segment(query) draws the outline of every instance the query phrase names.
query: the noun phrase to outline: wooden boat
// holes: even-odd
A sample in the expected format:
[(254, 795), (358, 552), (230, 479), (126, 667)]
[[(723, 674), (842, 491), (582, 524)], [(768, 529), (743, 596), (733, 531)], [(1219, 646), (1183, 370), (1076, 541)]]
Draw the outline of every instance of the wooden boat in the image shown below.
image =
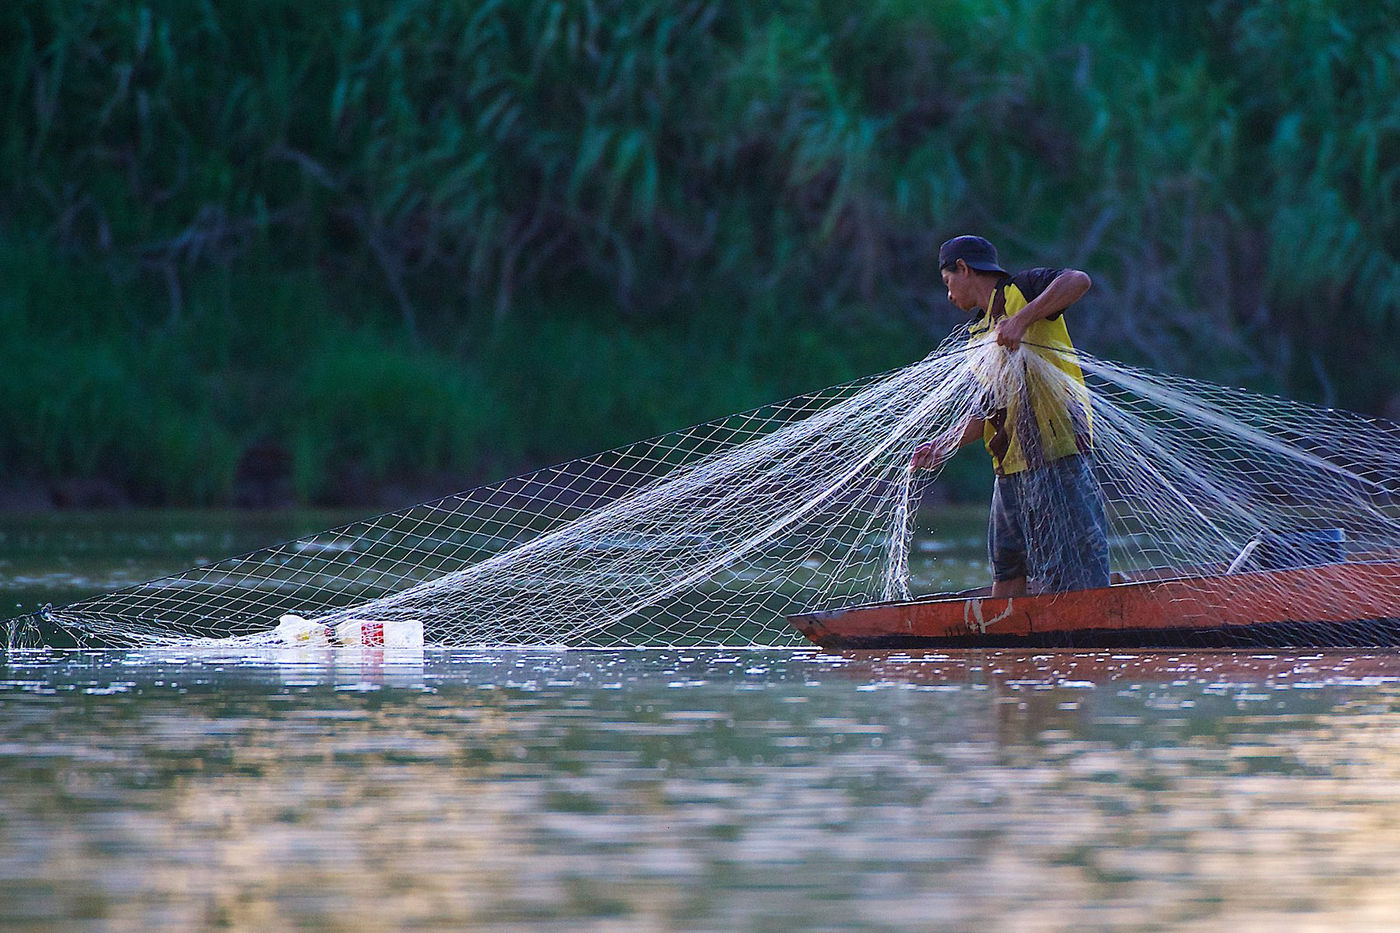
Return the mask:
[(1384, 560), (1344, 562), (1266, 571), (1133, 580), (1098, 589), (997, 599), (980, 591), (803, 613), (787, 617), (806, 637), (823, 648), (1000, 647), (1195, 647), (1260, 645), (1325, 647), (1400, 644), (1400, 561), (1391, 555)]

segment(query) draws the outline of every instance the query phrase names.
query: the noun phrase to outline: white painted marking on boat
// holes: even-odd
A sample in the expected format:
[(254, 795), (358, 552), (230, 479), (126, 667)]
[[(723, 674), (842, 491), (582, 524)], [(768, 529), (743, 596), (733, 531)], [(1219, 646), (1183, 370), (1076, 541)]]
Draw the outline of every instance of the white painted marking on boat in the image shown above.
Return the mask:
[(1008, 597), (1004, 611), (989, 619), (984, 620), (981, 599), (970, 599), (965, 602), (964, 620), (970, 629), (974, 627), (982, 634), (986, 634), (989, 627), (1009, 617), (1013, 610), (1013, 600)]

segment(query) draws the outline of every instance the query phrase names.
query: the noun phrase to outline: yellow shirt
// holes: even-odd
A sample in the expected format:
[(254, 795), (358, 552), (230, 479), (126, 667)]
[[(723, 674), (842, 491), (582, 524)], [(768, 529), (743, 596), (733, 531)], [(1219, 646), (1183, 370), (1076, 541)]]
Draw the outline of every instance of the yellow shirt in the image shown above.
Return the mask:
[[(1091, 433), (1091, 405), (1081, 369), (1061, 313), (1031, 324), (1022, 340), (1022, 352), (1035, 354), (1038, 360), (1023, 360), (1025, 376), (1002, 405), (985, 412), (984, 440), (998, 475), (1007, 475), (1038, 467), (1067, 456), (1089, 452)], [(1003, 279), (998, 288), (1002, 295), (994, 295), (991, 309), (980, 314), (969, 326), (969, 345), (985, 341), (1003, 316), (1014, 316), (1045, 289), (1062, 270), (1034, 269)], [(1048, 363), (1053, 369), (1038, 364), (1039, 360)]]

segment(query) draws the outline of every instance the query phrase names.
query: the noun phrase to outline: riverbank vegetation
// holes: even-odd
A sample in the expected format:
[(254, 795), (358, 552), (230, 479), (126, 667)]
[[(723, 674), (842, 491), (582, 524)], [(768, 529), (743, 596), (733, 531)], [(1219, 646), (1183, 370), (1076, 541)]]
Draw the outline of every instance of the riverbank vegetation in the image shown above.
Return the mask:
[(958, 320), (943, 298), (932, 256), (944, 236), (979, 230), (1016, 266), (1061, 263), (1091, 270), (1097, 285), (1074, 320), (1077, 340), (1098, 354), (1376, 412), (1399, 409), (1400, 367), (1388, 335), (1400, 316), (1400, 49), (1392, 5), (1307, 0), (1045, 0), (824, 3), (496, 0), (249, 0), (245, 2), (20, 0), (0, 13), (7, 65), (0, 75), (0, 332), (5, 354), (0, 462), (8, 478), (51, 491), (76, 480), (101, 478), (110, 497), (151, 504), (359, 503), (443, 492), (903, 363), (920, 355)]

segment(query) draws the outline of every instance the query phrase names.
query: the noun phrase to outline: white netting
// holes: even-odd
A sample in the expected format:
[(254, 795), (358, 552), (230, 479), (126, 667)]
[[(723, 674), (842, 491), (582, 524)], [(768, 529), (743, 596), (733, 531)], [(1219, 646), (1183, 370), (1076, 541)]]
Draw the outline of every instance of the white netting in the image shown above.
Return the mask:
[[(245, 643), (273, 642), (277, 619), (289, 612), (330, 625), (352, 619), (422, 621), (430, 643), (449, 645), (780, 645), (800, 642), (785, 614), (908, 596), (907, 554), (918, 517), (917, 496), (938, 471), (909, 474), (909, 454), (920, 441), (959, 430), (973, 413), (1030, 387), (1083, 401), (1086, 391), (1047, 360), (1051, 351), (1028, 346), (1013, 355), (989, 342), (969, 347), (958, 333), (930, 356), (906, 368), (705, 424), (56, 609), (11, 624), (11, 643), (61, 634), (80, 643), (134, 645), (233, 638)], [(1400, 535), (1395, 507), (1400, 439), (1396, 427), (1357, 416), (1115, 364), (1080, 354), (1092, 407), (1093, 465), (1107, 507), (1113, 571), (1185, 577), (1292, 561), (1393, 557)], [(1030, 502), (1054, 523), (1059, 504)]]

